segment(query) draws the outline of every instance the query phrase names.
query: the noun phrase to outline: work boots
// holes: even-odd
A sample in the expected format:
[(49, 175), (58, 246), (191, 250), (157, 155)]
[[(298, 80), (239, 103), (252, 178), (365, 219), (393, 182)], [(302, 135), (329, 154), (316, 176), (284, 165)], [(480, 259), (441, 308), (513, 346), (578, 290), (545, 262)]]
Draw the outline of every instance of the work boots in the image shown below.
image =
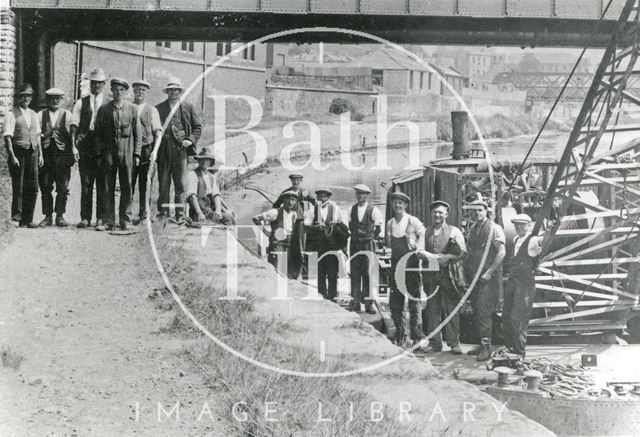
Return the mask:
[(483, 338), (481, 341), (480, 349), (478, 354), (476, 358), (477, 361), (484, 361), (488, 360), (491, 356), (491, 346), (490, 339), (488, 338)]
[(41, 227), (45, 227), (50, 226), (53, 224), (53, 220), (52, 215), (46, 215), (42, 221), (40, 222), (38, 226)]

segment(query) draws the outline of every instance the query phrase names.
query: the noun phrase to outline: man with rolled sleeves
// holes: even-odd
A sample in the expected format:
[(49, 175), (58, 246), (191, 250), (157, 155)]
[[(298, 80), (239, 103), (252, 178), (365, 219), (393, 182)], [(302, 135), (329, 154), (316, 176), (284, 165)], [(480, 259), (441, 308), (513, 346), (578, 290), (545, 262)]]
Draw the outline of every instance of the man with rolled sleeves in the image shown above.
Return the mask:
[(135, 191), (136, 181), (139, 185), (139, 219), (141, 223), (148, 218), (146, 199), (148, 174), (150, 166), (151, 154), (158, 136), (160, 135), (162, 128), (158, 111), (155, 107), (145, 103), (145, 99), (151, 88), (150, 84), (143, 80), (134, 81), (132, 85), (134, 96), (133, 102), (136, 107), (142, 128), (142, 146), (140, 160), (140, 165), (134, 168), (132, 182), (132, 195)]
[(139, 165), (141, 150), (142, 130), (135, 105), (126, 101), (124, 97), (129, 88), (128, 84), (124, 79), (113, 78), (110, 83), (113, 100), (99, 108), (95, 124), (96, 154), (105, 188), (103, 209), (104, 213), (104, 226), (96, 226), (96, 230), (102, 231), (116, 228), (115, 215), (115, 195), (116, 177), (118, 177), (120, 189), (119, 216), (119, 225), (122, 230), (127, 231), (132, 229), (132, 193), (131, 184), (133, 168)]
[(95, 148), (95, 122), (98, 109), (106, 102), (103, 91), (107, 77), (101, 68), (96, 68), (89, 74), (90, 86), (90, 94), (80, 99), (76, 102), (72, 111), (71, 138), (72, 145), (78, 149), (78, 163), (81, 186), (81, 220), (77, 225), (78, 229), (90, 226), (93, 212), (93, 198), (94, 182), (96, 186), (96, 226), (102, 226), (102, 215), (101, 206), (103, 202), (102, 196), (105, 190), (102, 184), (104, 178), (99, 176), (99, 171)]
[[(44, 218), (39, 224), (40, 227), (52, 226), (53, 222), (53, 215), (54, 209), (56, 214), (55, 223), (57, 227), (64, 227), (68, 225), (64, 218), (69, 190), (70, 170), (78, 156), (78, 151), (71, 143), (71, 132), (72, 114), (68, 111), (60, 108), (60, 104), (63, 99), (65, 92), (57, 88), (52, 88), (46, 91), (47, 108), (37, 113), (42, 133), (41, 144), (43, 151), (44, 164), (39, 173), (39, 180)], [(56, 188), (55, 208), (52, 194), (54, 183)]]
[[(470, 283), (479, 269), (481, 275), (472, 292), (471, 300), (474, 317), (474, 326), (480, 337), (481, 345), (468, 352), (469, 355), (477, 355), (477, 361), (484, 361), (490, 358), (491, 352), (492, 328), (492, 317), (498, 303), (500, 281), (502, 280), (500, 268), (506, 253), (505, 246), (505, 237), (504, 230), (488, 216), (488, 204), (483, 200), (476, 200), (469, 205), (475, 212), (475, 223), (469, 231), (467, 242), (468, 253), (464, 266), (468, 282)], [(490, 247), (485, 262), (481, 263), (487, 243)]]
[[(390, 195), (394, 217), (387, 222), (385, 233), (387, 247), (391, 247), (391, 288), (389, 303), (392, 318), (396, 327), (396, 344), (404, 347), (407, 343), (407, 335), (405, 329), (405, 321), (404, 308), (407, 297), (409, 299), (409, 313), (410, 337), (414, 345), (420, 342), (424, 336), (422, 330), (420, 297), (421, 283), (419, 268), (419, 260), (415, 253), (417, 249), (424, 246), (424, 226), (418, 218), (407, 213), (406, 209), (410, 202), (409, 196), (401, 192), (395, 192)], [(396, 275), (404, 279), (404, 288), (397, 281)]]
[[(448, 203), (440, 200), (431, 203), (430, 208), (432, 219), (432, 224), (426, 228), (424, 240), (425, 244), (424, 249), (428, 253), (436, 256), (440, 268), (438, 272), (426, 271), (422, 272), (424, 290), (429, 297), (426, 308), (427, 320), (427, 333), (432, 333), (441, 322), (442, 317), (448, 317), (453, 311), (460, 300), (461, 294), (457, 288), (450, 270), (451, 265), (460, 262), (466, 254), (466, 247), (463, 235), (459, 228), (447, 223), (447, 219), (450, 207)], [(459, 322), (458, 315), (454, 314), (451, 319), (444, 327), (444, 334), (451, 353), (456, 354), (462, 354), (459, 343)], [(439, 353), (442, 349), (442, 336), (439, 332), (430, 339), (429, 351)]]
[(337, 297), (337, 285), (339, 270), (339, 259), (336, 255), (328, 252), (338, 250), (332, 238), (328, 236), (329, 228), (337, 223), (344, 223), (341, 212), (337, 204), (329, 198), (334, 194), (329, 188), (320, 188), (316, 190), (317, 201), (314, 208), (307, 211), (307, 215), (304, 222), (309, 239), (308, 249), (317, 253), (318, 260), (317, 271), (317, 283), (318, 291), (323, 298), (329, 300), (335, 300)]
[(301, 271), (304, 279), (306, 278), (307, 270), (304, 254), (306, 243), (306, 236), (304, 228), (304, 219), (311, 205), (315, 205), (316, 201), (302, 186), (303, 175), (298, 173), (294, 173), (289, 175), (291, 186), (284, 190), (273, 204), (273, 208), (279, 208), (284, 202), (284, 194), (292, 191), (297, 193), (297, 209), (296, 213), (297, 219), (293, 232), (290, 250), (293, 270), (290, 274), (297, 278)]
[(350, 245), (350, 255), (351, 295), (352, 299), (349, 310), (354, 311), (361, 311), (361, 303), (365, 303), (365, 311), (370, 314), (375, 314), (374, 303), (370, 296), (370, 273), (372, 269), (371, 263), (376, 261), (371, 259), (375, 259), (375, 241), (380, 235), (382, 226), (385, 220), (379, 209), (369, 203), (368, 199), (372, 191), (367, 185), (359, 184), (354, 187), (357, 203), (351, 209), (349, 223), (349, 228), (351, 236)]
[(168, 217), (169, 209), (163, 205), (169, 204), (170, 190), (172, 180), (174, 185), (174, 202), (176, 206), (176, 219), (179, 223), (183, 222), (185, 201), (186, 201), (185, 192), (186, 187), (188, 155), (195, 155), (195, 147), (200, 137), (202, 128), (199, 118), (193, 106), (186, 101), (180, 102), (180, 95), (184, 89), (179, 78), (171, 78), (163, 91), (167, 94), (168, 99), (156, 106), (163, 127), (173, 108), (178, 105), (164, 132), (157, 158), (159, 189), (159, 195), (157, 206), (159, 213), (159, 218)]
[(526, 214), (518, 214), (511, 220), (514, 225), (517, 234), (514, 238), (514, 245), (513, 258), (510, 269), (509, 279), (505, 290), (503, 314), (502, 320), (506, 346), (514, 353), (525, 356), (528, 325), (535, 296), (535, 274), (538, 262), (538, 258), (542, 250), (542, 237), (530, 234), (531, 218)]
[(12, 202), (11, 209), (12, 219), (19, 222), (19, 227), (38, 228), (37, 224), (33, 222), (33, 218), (38, 190), (38, 170), (43, 164), (41, 145), (41, 130), (37, 115), (29, 106), (33, 97), (33, 90), (30, 84), (23, 84), (16, 93), (17, 105), (5, 114), (3, 137), (8, 156), (9, 170), (12, 182)]

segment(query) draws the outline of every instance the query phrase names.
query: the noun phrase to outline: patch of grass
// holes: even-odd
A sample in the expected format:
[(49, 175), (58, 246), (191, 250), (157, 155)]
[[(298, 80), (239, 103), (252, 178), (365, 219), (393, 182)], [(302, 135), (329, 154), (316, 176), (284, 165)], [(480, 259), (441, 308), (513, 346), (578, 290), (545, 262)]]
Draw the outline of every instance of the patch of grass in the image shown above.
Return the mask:
[(0, 359), (3, 367), (13, 368), (14, 370), (18, 370), (22, 362), (25, 358), (24, 354), (10, 347), (4, 347), (0, 352)]
[[(356, 375), (348, 378), (313, 378), (292, 376), (258, 367), (227, 352), (209, 340), (204, 339), (185, 348), (185, 353), (194, 366), (200, 369), (222, 404), (222, 415), (242, 436), (360, 436), (364, 435), (397, 437), (409, 435), (419, 435), (419, 430), (409, 422), (401, 423), (393, 419), (389, 410), (382, 406), (384, 419), (379, 421), (371, 420), (371, 409), (376, 400), (357, 388), (366, 385), (366, 379)], [(192, 264), (188, 254), (178, 246), (158, 244), (161, 259), (166, 260), (165, 267), (176, 292), (197, 319), (217, 338), (235, 350), (251, 358), (283, 369), (300, 370), (311, 372), (333, 372), (347, 370), (347, 365), (338, 358), (320, 361), (315, 351), (302, 345), (287, 344), (282, 340), (291, 335), (291, 326), (284, 320), (259, 314), (255, 309), (256, 299), (240, 286), (239, 294), (247, 300), (227, 301), (218, 299), (225, 295), (225, 290), (216, 283), (205, 285), (193, 279), (198, 276), (197, 267), (193, 275), (179, 274), (187, 270), (183, 264)], [(178, 311), (169, 331), (190, 336), (199, 334), (184, 314)], [(268, 421), (266, 409), (276, 411), (271, 415), (279, 421)], [(213, 275), (221, 273), (210, 268), (201, 274)], [(332, 421), (319, 421), (319, 414)]]

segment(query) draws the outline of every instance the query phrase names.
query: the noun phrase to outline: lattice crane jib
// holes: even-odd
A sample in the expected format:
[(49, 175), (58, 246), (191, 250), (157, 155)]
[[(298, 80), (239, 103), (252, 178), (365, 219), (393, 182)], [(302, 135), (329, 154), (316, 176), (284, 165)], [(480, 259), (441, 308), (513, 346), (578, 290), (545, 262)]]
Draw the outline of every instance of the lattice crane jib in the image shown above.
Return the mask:
[[(543, 224), (547, 223), (540, 263), (536, 278), (538, 296), (531, 327), (568, 325), (589, 330), (616, 326), (612, 321), (626, 319), (632, 310), (638, 309), (640, 245), (640, 98), (628, 86), (640, 80), (640, 15), (638, 0), (627, 0), (609, 45), (597, 70), (548, 191), (548, 195), (538, 215), (533, 233), (540, 234)], [(637, 119), (633, 122), (634, 111)]]

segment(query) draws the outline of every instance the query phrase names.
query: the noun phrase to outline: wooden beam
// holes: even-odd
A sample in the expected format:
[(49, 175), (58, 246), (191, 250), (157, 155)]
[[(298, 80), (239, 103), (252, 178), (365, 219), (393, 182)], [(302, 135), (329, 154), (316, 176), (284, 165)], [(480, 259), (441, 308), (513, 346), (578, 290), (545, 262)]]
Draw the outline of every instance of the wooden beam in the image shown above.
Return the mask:
[(565, 320), (577, 318), (585, 317), (597, 314), (601, 314), (609, 312), (617, 311), (634, 308), (637, 305), (633, 304), (621, 304), (619, 305), (614, 305), (601, 308), (586, 310), (542, 318), (534, 319), (530, 321), (530, 325), (535, 325), (548, 322), (561, 320)]
[(540, 266), (538, 270), (542, 272), (551, 275), (561, 276), (564, 280), (570, 281), (584, 285), (590, 288), (598, 289), (600, 290), (627, 297), (631, 299), (635, 299), (638, 297), (634, 295), (603, 284), (597, 283), (598, 282), (584, 280), (556, 270), (547, 269), (544, 267)]
[[(595, 259), (571, 260), (556, 262), (545, 262), (540, 265), (547, 267), (554, 265), (566, 267), (569, 266), (582, 266), (599, 265), (603, 265), (611, 263), (611, 258), (599, 258)], [(618, 258), (613, 261), (620, 264), (627, 263), (636, 263), (640, 262), (640, 257), (628, 257), (626, 258)]]
[[(570, 276), (582, 279), (592, 279), (609, 280), (613, 280), (626, 279), (628, 275), (625, 273), (606, 273), (601, 275), (597, 274), (584, 274), (570, 275)], [(535, 275), (535, 281), (562, 281), (562, 279), (558, 277), (543, 275)]]
[(615, 301), (619, 300), (618, 296), (615, 296), (607, 294), (592, 292), (584, 292), (580, 290), (570, 288), (548, 285), (540, 284), (536, 284), (536, 289), (548, 291), (557, 292), (561, 294), (574, 294), (572, 295), (591, 297), (610, 300)]

